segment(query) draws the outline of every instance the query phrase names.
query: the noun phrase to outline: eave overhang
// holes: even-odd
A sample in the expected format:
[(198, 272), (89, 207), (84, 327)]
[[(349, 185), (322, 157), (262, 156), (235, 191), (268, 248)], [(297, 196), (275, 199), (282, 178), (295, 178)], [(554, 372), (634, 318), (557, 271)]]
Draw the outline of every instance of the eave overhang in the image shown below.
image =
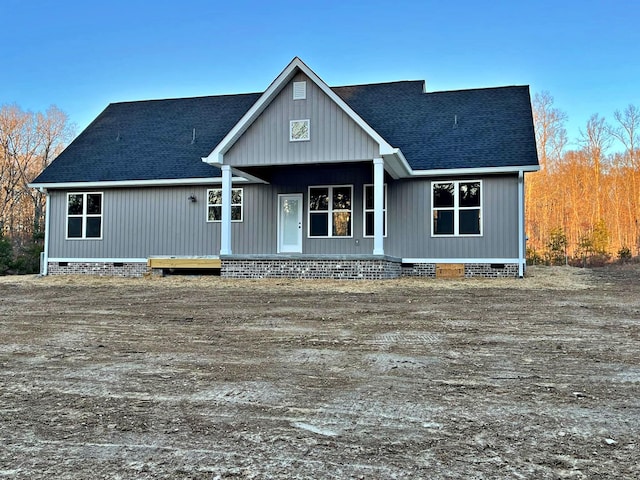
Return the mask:
[[(168, 186), (183, 186), (221, 184), (221, 177), (210, 177), (208, 178), (167, 179), (147, 180), (102, 181), (78, 182), (55, 182), (49, 183), (41, 182), (28, 184), (29, 188), (44, 189), (83, 189), (92, 188), (145, 187)], [(246, 183), (250, 181), (246, 178), (239, 176), (234, 176), (233, 182)]]
[(411, 170), (410, 177), (423, 177), (446, 176), (480, 175), (491, 175), (500, 174), (533, 172), (541, 170), (539, 165), (528, 165), (524, 166), (520, 165), (514, 165), (512, 166), (489, 167), (467, 168), (435, 169)]

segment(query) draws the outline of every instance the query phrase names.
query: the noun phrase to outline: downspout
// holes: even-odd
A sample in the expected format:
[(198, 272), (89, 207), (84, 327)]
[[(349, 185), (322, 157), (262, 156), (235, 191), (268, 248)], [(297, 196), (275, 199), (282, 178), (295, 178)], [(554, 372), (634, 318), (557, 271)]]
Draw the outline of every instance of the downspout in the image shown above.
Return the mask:
[(49, 244), (50, 220), (50, 195), (46, 188), (41, 188), (40, 192), (45, 194), (46, 201), (45, 202), (45, 226), (44, 245), (43, 258), (42, 260), (43, 264), (41, 270), (41, 274), (45, 277), (48, 273)]
[(524, 173), (521, 169), (518, 174), (518, 274), (519, 278), (523, 278), (524, 274), (525, 251), (524, 244), (525, 240), (524, 233)]

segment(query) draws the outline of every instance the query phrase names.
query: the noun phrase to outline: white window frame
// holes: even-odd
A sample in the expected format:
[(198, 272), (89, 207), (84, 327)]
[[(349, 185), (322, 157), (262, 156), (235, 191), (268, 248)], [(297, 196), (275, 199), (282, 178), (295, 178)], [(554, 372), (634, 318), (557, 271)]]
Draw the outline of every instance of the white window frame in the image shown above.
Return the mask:
[[(231, 207), (240, 207), (240, 220), (231, 220), (232, 223), (239, 223), (243, 222), (244, 216), (244, 209), (243, 205), (244, 201), (244, 195), (243, 188), (232, 188), (232, 193), (231, 197), (233, 200), (233, 191), (240, 191), (240, 204), (232, 202)], [(209, 220), (209, 208), (217, 206), (222, 207), (222, 203), (218, 204), (209, 203), (209, 196), (210, 192), (217, 190), (221, 192), (223, 188), (211, 188), (207, 189), (206, 196), (207, 202), (205, 214), (206, 216), (206, 221), (209, 223), (221, 223), (222, 220)]]
[[(297, 119), (295, 120), (290, 120), (290, 126), (289, 130), (290, 136), (290, 142), (297, 142), (310, 141), (310, 119)], [(294, 125), (299, 123), (306, 123), (307, 131), (306, 138), (294, 138)]]
[[(65, 229), (65, 240), (102, 240), (103, 234), (104, 192), (67, 192), (65, 206), (66, 210), (65, 215), (66, 220)], [(100, 237), (86, 237), (87, 229), (87, 218), (100, 218)], [(83, 210), (82, 214), (69, 214), (69, 200), (71, 196), (75, 196), (80, 194), (83, 198), (82, 202), (83, 204)], [(101, 199), (100, 204), (100, 214), (87, 214), (87, 208), (88, 204), (87, 199), (87, 195), (100, 195)], [(82, 237), (69, 237), (69, 218), (82, 218)]]
[[(347, 184), (343, 185), (314, 185), (308, 187), (307, 226), (307, 238), (311, 239), (332, 238), (342, 239), (349, 238), (353, 238), (354, 222), (354, 217), (353, 213), (354, 209), (354, 200), (353, 193), (354, 189), (353, 184)], [(344, 236), (333, 235), (333, 212), (350, 212), (350, 218), (351, 228), (350, 235)], [(351, 206), (350, 210), (333, 210), (333, 190), (338, 188), (350, 188), (351, 194)], [(311, 213), (323, 213), (326, 212), (328, 216), (328, 235), (326, 236), (311, 235)], [(328, 189), (328, 210), (311, 210), (311, 189), (318, 189), (320, 188), (324, 188)]]
[[(366, 238), (374, 238), (374, 235), (366, 235), (366, 223), (367, 213), (375, 213), (375, 208), (367, 209), (366, 206), (366, 191), (368, 187), (374, 188), (374, 184), (365, 184), (363, 187), (363, 237)], [(384, 184), (383, 205), (384, 227), (384, 233), (383, 237), (386, 238), (388, 230), (387, 207), (387, 183)]]
[[(431, 215), (430, 219), (431, 225), (431, 237), (437, 238), (466, 237), (483, 237), (483, 221), (484, 199), (484, 190), (483, 181), (478, 179), (471, 179), (469, 180), (444, 180), (432, 181), (430, 186), (431, 192)], [(475, 206), (471, 207), (459, 207), (459, 185), (465, 183), (479, 183), (480, 187), (480, 203), (479, 207)], [(459, 234), (459, 216), (460, 212), (466, 210), (479, 210), (479, 234)], [(436, 234), (434, 231), (434, 216), (435, 212), (441, 210), (453, 210), (454, 234)], [(435, 202), (434, 187), (439, 184), (454, 184), (454, 207), (435, 207)]]
[(297, 82), (293, 82), (293, 100), (305, 100), (306, 98), (306, 81), (295, 81)]

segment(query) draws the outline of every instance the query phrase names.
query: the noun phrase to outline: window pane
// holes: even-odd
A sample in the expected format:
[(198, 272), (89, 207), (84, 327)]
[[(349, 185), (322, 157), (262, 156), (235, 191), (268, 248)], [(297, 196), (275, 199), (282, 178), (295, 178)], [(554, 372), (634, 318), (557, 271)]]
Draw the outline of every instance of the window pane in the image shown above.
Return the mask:
[(370, 210), (374, 209), (374, 190), (372, 186), (365, 186), (365, 209)]
[(480, 234), (480, 209), (472, 209), (470, 210), (460, 210), (459, 215), (460, 222), (459, 227), (459, 234)]
[(324, 237), (328, 236), (328, 213), (312, 213), (310, 216), (310, 236), (315, 237), (317, 236)]
[(82, 217), (73, 217), (68, 219), (68, 225), (67, 238), (82, 238)]
[(351, 236), (351, 212), (333, 212), (333, 227), (332, 236)]
[(480, 207), (480, 182), (471, 182), (469, 183), (460, 183), (459, 188), (460, 193), (459, 204), (460, 207)]
[(101, 217), (87, 217), (87, 225), (86, 238), (99, 238), (101, 235)]
[(450, 210), (440, 210), (438, 211), (434, 211), (434, 220), (433, 229), (434, 235), (452, 235), (454, 232), (454, 211)]
[(310, 196), (309, 203), (310, 201), (309, 209), (313, 211), (328, 211), (328, 188), (310, 188)]
[(442, 207), (454, 207), (454, 183), (439, 183), (433, 185), (434, 200), (434, 204), (433, 206), (437, 208)]
[(101, 204), (102, 202), (102, 194), (87, 194), (87, 214), (93, 214), (100, 215), (102, 212)]
[(222, 191), (221, 189), (213, 189), (208, 191), (208, 204), (211, 205), (221, 205), (222, 201), (221, 199)]
[(232, 206), (231, 209), (231, 217), (232, 221), (238, 221), (242, 220), (242, 207), (240, 206)]
[(232, 204), (240, 205), (242, 202), (242, 190), (240, 189), (232, 189)]
[(208, 220), (211, 221), (221, 221), (221, 206), (209, 206), (208, 209)]
[(68, 196), (68, 215), (83, 215), (83, 194), (74, 194)]
[(368, 236), (373, 236), (374, 234), (374, 213), (372, 212), (366, 212), (365, 215), (365, 235)]
[(333, 210), (351, 210), (351, 187), (339, 187), (333, 189)]

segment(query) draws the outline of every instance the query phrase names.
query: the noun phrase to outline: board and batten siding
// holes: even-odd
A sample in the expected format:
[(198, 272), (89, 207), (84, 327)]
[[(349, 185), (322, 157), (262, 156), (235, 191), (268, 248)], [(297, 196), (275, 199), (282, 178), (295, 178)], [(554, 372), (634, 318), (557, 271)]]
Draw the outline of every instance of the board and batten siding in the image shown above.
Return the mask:
[[(66, 213), (67, 191), (50, 191), (51, 197), (49, 258), (146, 258), (157, 255), (207, 256), (219, 254), (219, 224), (206, 222), (206, 187), (196, 187), (97, 189), (90, 190), (103, 193), (102, 239), (66, 239)], [(198, 200), (194, 203), (189, 200), (189, 195), (195, 195)]]
[[(207, 201), (206, 186), (188, 187), (162, 187), (92, 190), (103, 192), (103, 238), (99, 240), (66, 240), (66, 191), (50, 191), (50, 238), (49, 257), (65, 259), (80, 258), (147, 258), (151, 256), (214, 256), (220, 253), (220, 223), (206, 222)], [(372, 182), (373, 163), (364, 163), (300, 167), (277, 167), (270, 172), (270, 184), (234, 184), (243, 189), (243, 222), (232, 223), (232, 249), (234, 254), (277, 254), (278, 194), (303, 194), (303, 254), (320, 255), (372, 254), (373, 240), (363, 236), (363, 186)], [(384, 241), (385, 254), (401, 258), (474, 258), (516, 258), (518, 254), (518, 229), (517, 176), (482, 177), (483, 233), (481, 237), (437, 238), (431, 237), (431, 179), (386, 180), (388, 196), (388, 234)], [(353, 236), (348, 238), (308, 238), (308, 187), (321, 185), (353, 185), (352, 226)], [(189, 201), (189, 195), (196, 195), (196, 203)], [(218, 184), (208, 188), (219, 188)]]
[[(469, 180), (482, 180), (482, 212), (483, 234), (479, 237), (431, 237), (431, 184), (433, 179), (418, 179), (402, 180), (391, 183), (388, 187), (388, 197), (389, 209), (388, 214), (389, 234), (385, 241), (385, 254), (406, 258), (442, 258), (447, 259), (518, 258), (518, 176), (508, 176), (474, 177)], [(461, 180), (459, 178), (438, 178), (437, 181)]]
[[(293, 80), (289, 82), (269, 105), (249, 127), (224, 156), (224, 163), (234, 166), (258, 166), (371, 160), (378, 155), (379, 145), (313, 82), (300, 72)], [(290, 120), (310, 119), (310, 141), (291, 142), (289, 132)], [(293, 82), (306, 81), (306, 100), (293, 100)]]

